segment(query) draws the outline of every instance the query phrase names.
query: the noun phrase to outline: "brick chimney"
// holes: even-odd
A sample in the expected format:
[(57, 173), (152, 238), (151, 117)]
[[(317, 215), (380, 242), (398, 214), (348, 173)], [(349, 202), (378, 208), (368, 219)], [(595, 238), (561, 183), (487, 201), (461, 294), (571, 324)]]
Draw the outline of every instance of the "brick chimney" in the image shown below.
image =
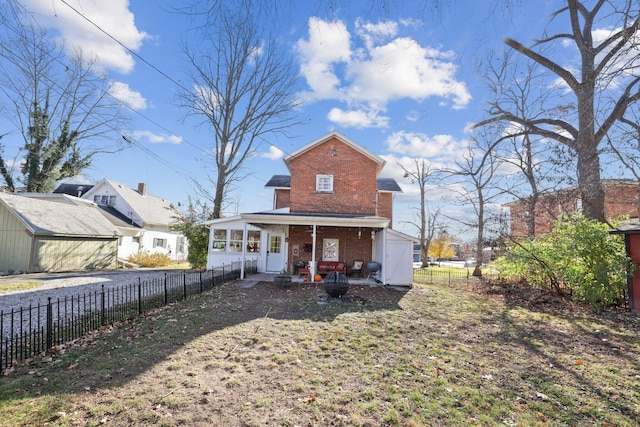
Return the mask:
[(138, 186), (138, 192), (142, 195), (146, 195), (146, 183), (139, 183)]

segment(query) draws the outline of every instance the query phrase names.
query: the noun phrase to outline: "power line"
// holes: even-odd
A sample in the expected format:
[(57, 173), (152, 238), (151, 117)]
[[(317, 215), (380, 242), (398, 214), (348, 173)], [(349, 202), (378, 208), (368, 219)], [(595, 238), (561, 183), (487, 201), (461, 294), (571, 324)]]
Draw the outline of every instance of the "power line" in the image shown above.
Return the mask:
[(150, 67), (185, 91), (189, 92), (182, 84), (163, 71), (128, 47), (98, 25), (64, 0), (59, 0), (71, 9), (77, 14), (84, 19), (89, 23), (126, 50), (131, 54), (146, 64)]
[[(101, 27), (74, 7), (69, 4), (66, 0), (59, 0), (86, 21), (131, 54), (147, 65), (152, 69), (184, 91), (187, 92), (191, 92), (178, 81), (149, 61), (131, 49), (107, 31)], [(167, 132), (175, 135), (175, 133), (143, 114), (131, 108), (125, 104), (129, 108), (135, 113), (139, 115)], [(286, 154), (290, 154), (288, 151), (284, 150), (273, 143), (260, 136), (257, 138), (265, 143), (275, 147)], [(208, 151), (197, 146), (185, 139), (185, 143), (204, 152)], [(318, 172), (317, 165), (313, 163), (307, 163), (309, 169)]]
[[(111, 98), (123, 107), (140, 116), (167, 132), (171, 134), (176, 134), (149, 117), (134, 109), (129, 105), (114, 97), (108, 90), (105, 91), (103, 87), (98, 86), (93, 80), (86, 80), (86, 82)], [(133, 145), (140, 149), (150, 156), (161, 162), (166, 166), (177, 174), (188, 180), (189, 180), (183, 172), (179, 171), (177, 166), (172, 165), (154, 153), (136, 142)], [(51, 87), (56, 88), (62, 96), (66, 90), (57, 82), (46, 75), (41, 75), (42, 78), (48, 82)], [(6, 27), (20, 38), (24, 39), (25, 41), (30, 42), (19, 30), (5, 21)], [(63, 62), (58, 57), (54, 56), (48, 51), (42, 51), (60, 65), (68, 69), (70, 65)], [(199, 151), (205, 150), (185, 139), (182, 140)], [(84, 114), (88, 114), (87, 110)], [(84, 103), (81, 107), (84, 108)]]

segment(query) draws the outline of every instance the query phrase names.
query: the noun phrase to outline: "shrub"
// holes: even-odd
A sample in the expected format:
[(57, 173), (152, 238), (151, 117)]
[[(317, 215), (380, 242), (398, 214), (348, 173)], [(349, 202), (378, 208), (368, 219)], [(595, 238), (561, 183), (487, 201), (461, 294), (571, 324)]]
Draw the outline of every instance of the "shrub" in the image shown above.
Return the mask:
[(594, 305), (609, 305), (618, 303), (624, 298), (627, 281), (627, 270), (630, 261), (626, 254), (622, 235), (610, 235), (608, 225), (585, 217), (581, 214), (572, 214), (555, 223), (552, 231), (545, 235), (518, 243), (503, 257), (495, 261), (502, 274), (521, 277), (525, 279), (534, 286), (550, 288), (560, 294), (565, 294), (575, 298), (582, 299)]
[(170, 265), (172, 262), (168, 255), (161, 253), (151, 253), (140, 251), (139, 250), (136, 254), (129, 256), (128, 261), (139, 265), (145, 267), (162, 267)]

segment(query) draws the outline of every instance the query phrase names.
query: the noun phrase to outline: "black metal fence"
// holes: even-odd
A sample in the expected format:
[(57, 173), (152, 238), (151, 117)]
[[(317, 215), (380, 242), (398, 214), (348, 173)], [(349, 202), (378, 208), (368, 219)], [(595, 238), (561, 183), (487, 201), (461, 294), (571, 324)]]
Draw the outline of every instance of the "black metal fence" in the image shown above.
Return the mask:
[[(0, 311), (0, 374), (15, 363), (43, 353), (57, 346), (74, 340), (96, 329), (122, 320), (140, 315), (151, 310), (186, 298), (190, 295), (206, 292), (223, 283), (240, 278), (241, 262), (237, 262), (207, 271), (186, 271), (174, 274), (166, 274), (162, 277), (144, 281), (139, 278), (137, 282), (107, 289), (103, 285), (101, 290), (56, 299), (48, 297), (46, 303), (34, 306), (22, 307), (5, 312)], [(245, 274), (257, 273), (257, 261), (245, 261)]]
[(482, 277), (473, 276), (473, 269), (466, 268), (454, 269), (422, 268), (420, 269), (414, 269), (414, 280), (419, 279), (431, 283), (444, 283), (450, 285), (458, 283), (468, 284), (477, 283), (489, 279), (497, 279), (500, 275), (484, 271)]

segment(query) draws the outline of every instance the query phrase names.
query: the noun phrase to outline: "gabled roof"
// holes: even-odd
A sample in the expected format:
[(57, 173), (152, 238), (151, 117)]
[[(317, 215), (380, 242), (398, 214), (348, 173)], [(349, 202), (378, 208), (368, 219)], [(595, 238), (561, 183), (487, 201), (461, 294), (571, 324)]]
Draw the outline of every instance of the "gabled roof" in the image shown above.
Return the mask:
[(137, 216), (141, 218), (144, 224), (149, 225), (168, 225), (175, 221), (175, 214), (170, 201), (147, 193), (143, 194), (137, 190), (107, 179), (103, 179), (83, 196), (85, 198), (93, 198), (93, 194), (98, 194), (103, 184), (112, 187), (117, 194), (126, 204), (130, 206)]
[(132, 228), (139, 229), (140, 227), (136, 224), (132, 222), (131, 218), (127, 217), (111, 206), (97, 204), (90, 200), (80, 198), (63, 193), (20, 193), (20, 196), (25, 197), (36, 198), (40, 200), (44, 200), (53, 202), (79, 206), (89, 206), (98, 209), (101, 214), (110, 222), (117, 227), (124, 228)]
[(310, 150), (316, 146), (324, 143), (333, 138), (337, 139), (369, 158), (377, 164), (377, 173), (380, 172), (386, 163), (385, 160), (343, 135), (336, 131), (332, 131), (326, 135), (312, 142), (293, 152), (284, 158), (284, 161), (290, 171), (290, 164), (291, 160)]
[(22, 222), (33, 235), (52, 235), (86, 237), (108, 237), (112, 238), (118, 235), (117, 230), (101, 213), (95, 206), (82, 206), (45, 200), (40, 198), (26, 197), (8, 194), (0, 194), (0, 202)]
[[(265, 188), (284, 189), (290, 189), (291, 180), (291, 176), (287, 175), (275, 175), (265, 184)], [(393, 178), (377, 178), (376, 180), (377, 190), (383, 192), (402, 192), (401, 188)]]

